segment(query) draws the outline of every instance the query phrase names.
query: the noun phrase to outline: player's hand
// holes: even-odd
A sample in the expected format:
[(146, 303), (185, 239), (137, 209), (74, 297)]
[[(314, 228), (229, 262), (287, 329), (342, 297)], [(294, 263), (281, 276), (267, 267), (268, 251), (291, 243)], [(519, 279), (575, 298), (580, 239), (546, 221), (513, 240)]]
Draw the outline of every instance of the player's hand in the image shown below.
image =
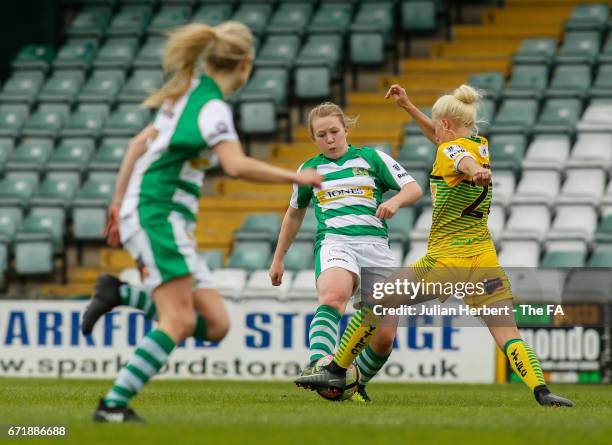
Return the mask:
[(486, 186), (490, 185), (492, 178), (491, 170), (481, 167), (476, 170), (472, 176), (472, 181), (478, 186)]
[(389, 89), (385, 96), (385, 100), (391, 98), (395, 100), (396, 104), (401, 107), (408, 107), (411, 103), (409, 99), (405, 89), (397, 84), (393, 84)]
[(269, 271), (269, 275), (271, 279), (272, 286), (280, 286), (282, 283), (282, 277), (284, 273), (284, 266), (283, 262), (279, 261), (273, 261), (270, 267)]
[(388, 201), (381, 203), (377, 209), (376, 213), (376, 217), (383, 219), (389, 219), (393, 217), (396, 213), (400, 206), (392, 200), (388, 200)]
[(310, 185), (320, 187), (324, 177), (319, 174), (313, 169), (305, 169), (296, 174), (294, 181), (297, 185), (301, 186), (306, 185)]
[(111, 203), (108, 210), (108, 216), (106, 224), (103, 233), (107, 241), (107, 243), (110, 247), (115, 248), (120, 247), (119, 217), (120, 205), (115, 204)]

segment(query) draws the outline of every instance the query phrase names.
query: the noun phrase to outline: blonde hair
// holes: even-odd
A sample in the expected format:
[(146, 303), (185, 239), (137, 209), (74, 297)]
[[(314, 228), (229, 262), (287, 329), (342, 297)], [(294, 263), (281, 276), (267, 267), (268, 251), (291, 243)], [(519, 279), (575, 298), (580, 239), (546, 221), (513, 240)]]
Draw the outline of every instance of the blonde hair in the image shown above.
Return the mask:
[(160, 89), (150, 94), (143, 103), (144, 107), (157, 108), (165, 101), (175, 102), (188, 90), (196, 70), (206, 68), (231, 72), (235, 70), (242, 61), (253, 56), (253, 37), (248, 27), (238, 21), (228, 21), (213, 27), (205, 24), (193, 23), (171, 30), (165, 49), (163, 60), (163, 66), (164, 74), (170, 78)]
[(453, 94), (441, 96), (435, 103), (432, 108), (432, 118), (447, 118), (453, 121), (458, 127), (475, 128), (477, 121), (477, 113), (480, 100), (483, 93), (468, 85), (463, 84), (454, 90)]
[(331, 102), (325, 102), (318, 105), (311, 110), (308, 116), (308, 123), (310, 136), (314, 141), (314, 136), (313, 123), (314, 119), (332, 116), (338, 117), (345, 129), (351, 129), (355, 127), (359, 117), (350, 117), (345, 115), (341, 107)]

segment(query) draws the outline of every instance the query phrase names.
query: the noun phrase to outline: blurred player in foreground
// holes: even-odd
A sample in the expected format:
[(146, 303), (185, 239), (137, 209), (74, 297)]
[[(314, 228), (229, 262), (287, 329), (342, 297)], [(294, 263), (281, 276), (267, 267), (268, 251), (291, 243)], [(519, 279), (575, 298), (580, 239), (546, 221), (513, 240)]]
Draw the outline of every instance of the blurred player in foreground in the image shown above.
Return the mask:
[[(573, 407), (572, 401), (552, 394), (546, 385), (540, 363), (531, 347), (522, 340), (512, 312), (512, 295), (509, 282), (498, 262), (495, 247), (487, 226), (488, 215), (492, 194), (488, 141), (483, 137), (475, 136), (477, 110), (480, 94), (471, 87), (463, 84), (451, 94), (440, 97), (433, 106), (431, 119), (413, 105), (401, 85), (392, 85), (385, 98), (393, 98), (397, 104), (414, 118), (425, 135), (438, 146), (430, 180), (433, 203), (432, 222), (426, 255), (410, 266), (408, 274), (410, 280), (438, 281), (463, 272), (471, 281), (487, 282), (487, 292), (481, 295), (467, 295), (464, 302), (474, 307), (505, 308), (508, 315), (482, 317), (498, 346), (507, 356), (514, 371), (531, 390), (540, 405)], [(297, 378), (296, 384), (310, 389), (327, 388), (343, 388), (345, 370), (369, 343), (380, 321), (367, 305), (362, 311), (363, 322), (358, 323), (353, 331), (345, 333), (332, 363)], [(418, 300), (404, 301), (403, 304), (412, 304), (441, 296), (437, 295), (421, 295)], [(388, 279), (393, 282), (397, 275)]]
[[(358, 148), (348, 144), (349, 129), (355, 125), (355, 120), (347, 117), (339, 106), (329, 102), (318, 105), (310, 112), (308, 121), (311, 138), (322, 152), (303, 163), (298, 171), (312, 168), (324, 177), (321, 187), (294, 186), (290, 204), (283, 220), (273, 261), (269, 272), (273, 286), (281, 285), (284, 269), (284, 258), (302, 225), (308, 206), (312, 202), (318, 223), (315, 247), (315, 276), (319, 303), (309, 329), (310, 351), (310, 371), (320, 358), (334, 353), (337, 345), (341, 318), (349, 301), (359, 286), (362, 267), (397, 267), (396, 261), (390, 248), (385, 220), (393, 217), (399, 208), (412, 204), (420, 198), (422, 190), (412, 177), (390, 156), (373, 148), (365, 147)], [(363, 402), (370, 401), (364, 386), (383, 367), (391, 352), (397, 324), (390, 324), (380, 328), (370, 346), (364, 349), (356, 360), (361, 376), (358, 390), (351, 399)], [(389, 189), (399, 191), (396, 195), (383, 202), (382, 195)], [(354, 319), (362, 320), (359, 310)], [(352, 323), (347, 329), (355, 329)]]
[(224, 98), (241, 88), (249, 78), (254, 55), (252, 35), (246, 26), (237, 22), (226, 22), (214, 27), (201, 24), (192, 24), (173, 30), (168, 41), (163, 62), (165, 72), (170, 76), (168, 83), (145, 99), (144, 106), (159, 109), (154, 121), (130, 142), (118, 176), (106, 230), (108, 243), (115, 248), (121, 242), (137, 262), (147, 292), (135, 290), (111, 275), (98, 278), (94, 296), (83, 317), (83, 334), (89, 334), (100, 316), (121, 304), (134, 306), (159, 319), (159, 325), (140, 341), (133, 355), (95, 411), (93, 420), (122, 422), (142, 420), (127, 406), (129, 402), (162, 367), (177, 344), (191, 336), (204, 340), (221, 340), (229, 330), (229, 319), (222, 298), (211, 282), (209, 270), (197, 252), (194, 231), (204, 171), (217, 157), (224, 171), (231, 176), (259, 181), (319, 185), (322, 178), (313, 170), (305, 170), (297, 174), (245, 156), (234, 129), (232, 113)]

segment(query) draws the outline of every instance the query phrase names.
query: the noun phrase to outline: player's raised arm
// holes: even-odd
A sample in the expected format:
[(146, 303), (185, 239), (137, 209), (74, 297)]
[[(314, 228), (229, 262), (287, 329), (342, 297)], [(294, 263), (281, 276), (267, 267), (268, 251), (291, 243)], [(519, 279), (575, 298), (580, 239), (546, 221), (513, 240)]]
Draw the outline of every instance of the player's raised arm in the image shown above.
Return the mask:
[(435, 144), (438, 144), (435, 135), (434, 125), (431, 119), (411, 102), (404, 88), (397, 84), (393, 84), (389, 89), (385, 96), (385, 99), (393, 98), (398, 106), (412, 116), (425, 136)]
[(414, 181), (403, 186), (398, 193), (386, 201), (380, 204), (377, 209), (376, 216), (382, 219), (389, 219), (393, 217), (399, 208), (413, 204), (422, 197), (422, 190), (418, 183)]

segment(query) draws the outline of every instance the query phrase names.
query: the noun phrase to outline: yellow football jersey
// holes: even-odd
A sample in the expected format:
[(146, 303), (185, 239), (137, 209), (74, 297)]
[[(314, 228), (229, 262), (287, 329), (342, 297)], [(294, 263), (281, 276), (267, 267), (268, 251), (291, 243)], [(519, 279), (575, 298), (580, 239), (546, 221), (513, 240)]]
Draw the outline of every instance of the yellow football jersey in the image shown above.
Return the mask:
[(472, 157), (482, 166), (490, 168), (488, 142), (483, 136), (458, 139), (442, 144), (438, 148), (430, 179), (430, 183), (433, 205), (432, 223), (429, 237), (427, 254), (433, 257), (470, 257), (484, 252), (495, 251), (495, 247), (488, 229), (487, 223), (492, 194), (492, 186), (476, 186), (469, 177), (457, 170), (458, 163), (466, 156)]

